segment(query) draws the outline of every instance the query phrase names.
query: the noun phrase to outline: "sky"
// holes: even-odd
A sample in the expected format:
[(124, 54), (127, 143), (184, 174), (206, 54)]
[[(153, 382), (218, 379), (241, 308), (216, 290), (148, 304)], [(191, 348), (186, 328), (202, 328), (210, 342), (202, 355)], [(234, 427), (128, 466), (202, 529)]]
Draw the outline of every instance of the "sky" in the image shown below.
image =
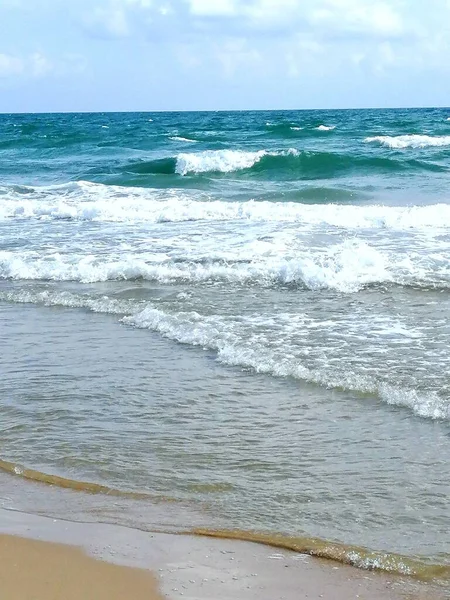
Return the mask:
[(450, 0), (0, 0), (0, 112), (214, 110), (436, 106), (450, 106)]

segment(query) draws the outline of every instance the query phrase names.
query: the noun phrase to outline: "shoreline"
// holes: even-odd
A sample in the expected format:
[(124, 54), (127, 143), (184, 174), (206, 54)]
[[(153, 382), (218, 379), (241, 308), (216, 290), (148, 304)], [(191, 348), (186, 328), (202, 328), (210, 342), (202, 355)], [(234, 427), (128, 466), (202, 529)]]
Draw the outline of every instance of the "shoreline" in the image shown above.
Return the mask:
[[(121, 526), (96, 523), (78, 523), (0, 509), (0, 560), (4, 562), (0, 576), (5, 575), (11, 600), (31, 597), (36, 600), (59, 599), (59, 595), (51, 595), (52, 590), (60, 590), (66, 578), (68, 587), (64, 589), (64, 600), (79, 597), (114, 600), (120, 596), (109, 595), (83, 596), (78, 587), (77, 573), (83, 568), (83, 584), (91, 580), (90, 589), (100, 589), (106, 594), (109, 584), (102, 588), (102, 581), (109, 578), (116, 583), (114, 589), (128, 589), (127, 595), (136, 598), (179, 600), (189, 598), (193, 600), (227, 600), (231, 598), (238, 600), (304, 600), (312, 598), (322, 598), (326, 600), (348, 600), (353, 597), (368, 600), (402, 600), (406, 594), (409, 600), (443, 600), (445, 596), (434, 587), (405, 578), (356, 569), (345, 565), (335, 566), (328, 561), (289, 551), (281, 551), (257, 543), (172, 534), (150, 533)], [(36, 560), (32, 569), (24, 571), (23, 566), (34, 556)], [(58, 560), (61, 568), (48, 568)], [(34, 591), (32, 596), (26, 596), (26, 589)], [(85, 567), (89, 576), (84, 577)]]
[[(266, 532), (228, 528), (223, 524), (214, 527), (210, 524), (192, 522), (186, 526), (192, 516), (185, 513), (186, 507), (182, 510), (185, 518), (183, 524), (161, 527), (157, 523), (164, 516), (160, 515), (148, 530), (148, 523), (142, 528), (136, 523), (125, 523), (118, 520), (107, 521), (113, 525), (130, 527), (132, 529), (162, 533), (227, 540), (260, 544), (275, 550), (286, 551), (326, 560), (335, 565), (345, 565), (368, 572), (373, 571), (394, 577), (407, 577), (419, 582), (450, 581), (450, 564), (428, 561), (422, 557), (405, 555), (380, 549), (372, 549), (331, 540), (272, 532)], [(152, 500), (151, 493), (121, 490), (98, 483), (82, 481), (42, 472), (0, 459), (0, 488), (3, 481), (1, 474), (5, 474), (8, 481), (12, 481), (10, 477), (16, 478), (34, 486), (34, 493), (39, 489), (44, 491), (44, 500), (48, 501), (50, 491), (56, 489), (64, 492), (87, 493), (89, 498), (99, 498), (139, 500)], [(84, 513), (71, 518), (76, 522), (83, 521), (94, 506), (89, 502), (85, 508)], [(65, 515), (52, 515), (51, 511), (40, 512), (36, 513), (51, 518), (55, 517), (64, 522)], [(11, 510), (35, 513), (33, 509), (11, 507)], [(176, 502), (173, 498), (165, 501)]]

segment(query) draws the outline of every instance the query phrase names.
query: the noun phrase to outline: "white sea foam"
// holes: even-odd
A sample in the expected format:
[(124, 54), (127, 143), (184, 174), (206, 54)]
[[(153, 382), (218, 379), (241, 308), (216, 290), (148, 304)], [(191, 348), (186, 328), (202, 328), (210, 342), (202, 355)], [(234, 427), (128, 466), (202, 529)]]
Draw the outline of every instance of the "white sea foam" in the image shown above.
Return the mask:
[(173, 141), (191, 143), (195, 143), (198, 141), (193, 139), (183, 137), (181, 136), (172, 136), (168, 138)]
[(428, 392), (420, 393), (415, 390), (411, 389), (406, 390), (385, 384), (379, 386), (379, 394), (382, 399), (390, 405), (408, 407), (418, 416), (435, 419), (445, 419), (450, 420), (450, 400), (434, 392)]
[(134, 223), (150, 223), (196, 221), (241, 221), (285, 223), (293, 222), (303, 229), (314, 228), (336, 228), (346, 230), (364, 230), (425, 231), (429, 234), (440, 234), (450, 227), (450, 204), (439, 204), (409, 207), (405, 206), (399, 207), (377, 205), (359, 206), (330, 204), (322, 205), (308, 205), (292, 202), (277, 202), (259, 201), (231, 202), (214, 200), (178, 190), (158, 190), (112, 186), (82, 182), (74, 184), (36, 188), (0, 188), (0, 219), (73, 219), (77, 220)]
[(221, 172), (226, 173), (249, 168), (261, 160), (261, 158), (267, 154), (264, 150), (252, 152), (239, 151), (235, 150), (219, 150), (215, 151), (211, 150), (198, 153), (183, 153), (178, 155), (176, 165), (176, 172), (181, 175), (186, 175), (190, 173)]
[[(217, 357), (219, 361), (229, 365), (251, 368), (260, 373), (265, 373), (281, 377), (291, 377), (328, 387), (332, 387), (377, 395), (387, 403), (407, 407), (420, 416), (435, 419), (450, 419), (450, 402), (433, 394), (426, 394), (422, 396), (412, 389), (403, 388), (378, 382), (375, 376), (354, 372), (350, 369), (331, 370), (327, 368), (313, 367), (302, 364), (301, 356), (294, 356), (285, 346), (281, 347), (276, 343), (268, 344), (263, 337), (255, 333), (260, 327), (270, 325), (271, 319), (260, 315), (237, 319), (215, 315), (211, 316), (203, 316), (195, 312), (180, 312), (173, 314), (167, 313), (150, 305), (141, 311), (123, 318), (124, 323), (140, 328), (148, 328), (180, 343), (209, 348), (217, 352)], [(293, 326), (299, 332), (305, 324), (304, 315), (287, 315), (279, 314), (276, 319), (278, 324), (284, 321), (288, 329)]]
[(394, 149), (419, 148), (434, 147), (441, 147), (450, 146), (450, 136), (433, 136), (412, 134), (410, 135), (388, 136), (381, 136), (367, 137), (365, 140), (366, 143), (378, 143), (389, 148)]
[[(211, 251), (207, 245), (200, 249), (200, 254), (189, 259), (181, 259), (176, 255), (172, 258), (164, 254), (122, 252), (117, 256), (105, 256), (93, 254), (61, 254), (55, 251), (42, 255), (35, 251), (27, 252), (0, 251), (0, 279), (25, 280), (75, 281), (87, 283), (115, 280), (131, 280), (142, 279), (164, 283), (182, 282), (187, 283), (218, 282), (261, 286), (265, 287), (279, 284), (303, 286), (313, 290), (330, 289), (345, 293), (355, 292), (370, 284), (395, 283), (402, 285), (438, 285), (446, 288), (450, 286), (450, 266), (444, 254), (400, 260), (394, 255), (380, 251), (363, 241), (350, 240), (343, 243), (317, 250), (301, 250), (296, 252), (295, 256), (281, 257), (276, 254), (276, 246), (269, 252), (263, 247), (251, 245), (249, 251), (240, 246), (223, 253), (228, 259), (205, 258), (205, 254)], [(242, 261), (248, 252), (249, 259)]]
[(335, 126), (331, 126), (321, 125), (315, 128), (319, 131), (330, 131), (335, 129), (337, 127)]
[(107, 296), (99, 297), (95, 297), (67, 292), (61, 292), (45, 290), (40, 292), (36, 291), (22, 290), (17, 291), (0, 292), (0, 300), (5, 302), (25, 304), (31, 303), (46, 306), (59, 306), (71, 308), (84, 308), (97, 313), (103, 313), (121, 315), (128, 315), (138, 311), (140, 308), (140, 304), (133, 300), (118, 300)]
[(295, 131), (299, 131), (304, 129), (303, 127), (295, 126), (291, 126), (291, 130)]
[[(421, 334), (416, 331), (407, 331), (404, 324), (376, 314), (371, 317), (369, 322), (361, 321), (361, 315), (354, 319), (339, 321), (316, 321), (302, 313), (282, 313), (270, 314), (258, 313), (243, 315), (202, 315), (194, 311), (171, 312), (142, 301), (122, 299), (52, 290), (32, 291), (25, 289), (0, 293), (0, 301), (81, 308), (96, 312), (120, 315), (125, 324), (153, 330), (174, 341), (215, 350), (219, 361), (229, 365), (250, 368), (259, 373), (265, 373), (281, 377), (292, 377), (324, 386), (377, 395), (388, 404), (405, 407), (422, 417), (434, 419), (450, 419), (450, 401), (434, 391), (420, 393), (415, 389), (379, 381), (377, 376), (378, 368), (373, 365), (373, 358), (360, 357), (359, 369), (340, 368), (339, 363), (322, 363), (321, 356), (326, 340), (333, 345), (333, 340), (346, 338), (350, 342), (360, 336), (363, 330), (366, 335), (377, 334), (380, 328), (394, 332), (407, 332), (407, 337), (417, 338)], [(330, 354), (340, 353), (343, 347), (340, 341), (337, 347), (329, 347)], [(396, 367), (391, 365), (394, 378)], [(346, 364), (347, 359), (342, 358), (342, 364)]]

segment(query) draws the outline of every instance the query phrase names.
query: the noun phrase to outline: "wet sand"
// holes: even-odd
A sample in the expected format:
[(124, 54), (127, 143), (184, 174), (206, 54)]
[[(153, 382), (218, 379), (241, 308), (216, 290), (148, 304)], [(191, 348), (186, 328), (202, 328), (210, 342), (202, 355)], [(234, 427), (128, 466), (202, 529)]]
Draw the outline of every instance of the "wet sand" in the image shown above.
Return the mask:
[(290, 552), (281, 552), (267, 546), (246, 542), (181, 535), (145, 532), (115, 525), (92, 523), (75, 523), (0, 509), (0, 530), (4, 535), (0, 539), (0, 578), (3, 596), (9, 600), (110, 600), (126, 598), (156, 600), (164, 597), (173, 600), (307, 600), (314, 598), (329, 600), (349, 600), (355, 598), (370, 600), (430, 600), (445, 598), (445, 594), (411, 580), (390, 577), (386, 574), (372, 573)]

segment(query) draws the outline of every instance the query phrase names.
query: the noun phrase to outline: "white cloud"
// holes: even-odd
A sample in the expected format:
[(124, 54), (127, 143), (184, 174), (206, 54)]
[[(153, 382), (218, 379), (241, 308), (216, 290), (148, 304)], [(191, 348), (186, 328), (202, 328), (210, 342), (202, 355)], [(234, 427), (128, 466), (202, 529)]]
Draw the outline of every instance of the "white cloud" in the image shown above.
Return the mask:
[(235, 0), (188, 0), (189, 9), (191, 14), (195, 16), (206, 17), (213, 17), (224, 16), (226, 17), (238, 15), (238, 2)]
[(394, 2), (389, 3), (370, 0), (322, 0), (319, 7), (311, 11), (310, 18), (312, 24), (333, 32), (350, 33), (356, 33), (389, 37), (398, 36), (404, 32), (404, 19), (397, 10)]
[(128, 38), (130, 46), (138, 41), (164, 45), (164, 52), (170, 51), (181, 68), (188, 69), (205, 63), (206, 56), (217, 64), (225, 77), (229, 78), (265, 60), (279, 74), (280, 69), (289, 78), (303, 77), (306, 70), (324, 73), (349, 68), (373, 75), (381, 75), (398, 67), (416, 69), (430, 61), (446, 69), (444, 54), (449, 50), (450, 33), (445, 23), (449, 22), (449, 0), (434, 0), (435, 12), (425, 10), (422, 0), (94, 0), (95, 4), (85, 17), (88, 32), (95, 37), (107, 39)]
[(263, 61), (262, 57), (258, 51), (250, 46), (245, 39), (232, 39), (225, 42), (225, 43), (216, 47), (215, 55), (222, 66), (225, 77), (232, 78), (240, 67), (250, 68), (254, 68)]
[(85, 15), (84, 22), (86, 28), (90, 33), (97, 34), (101, 37), (109, 37), (113, 38), (120, 37), (127, 37), (130, 33), (130, 29), (125, 9), (118, 6), (113, 6), (106, 8), (99, 7)]
[(0, 53), (0, 78), (12, 80), (35, 79), (41, 79), (50, 76), (54, 76), (58, 77), (73, 73), (82, 73), (86, 68), (86, 61), (84, 57), (78, 54), (65, 54), (61, 56), (56, 60), (51, 60), (41, 52), (35, 52), (31, 54), (23, 56), (15, 56)]
[(0, 53), (0, 77), (4, 78), (19, 75), (23, 72), (25, 67), (24, 62), (21, 58), (18, 57)]
[(156, 15), (163, 15), (182, 23), (182, 30), (186, 33), (190, 30), (205, 32), (210, 27), (217, 33), (222, 33), (225, 37), (235, 33), (237, 37), (242, 37), (243, 33), (250, 35), (258, 30), (283, 32), (289, 34), (298, 34), (301, 30), (310, 34), (312, 29), (317, 36), (327, 36), (331, 34), (362, 34), (389, 38), (401, 35), (404, 31), (406, 23), (405, 6), (401, 0), (192, 0), (98, 0), (94, 8), (85, 13), (85, 22), (93, 29), (100, 28), (113, 37), (131, 35), (132, 21), (150, 21)]
[(49, 59), (39, 52), (36, 52), (29, 57), (28, 63), (29, 69), (33, 76), (37, 78), (42, 77), (50, 73), (54, 68), (54, 66)]

